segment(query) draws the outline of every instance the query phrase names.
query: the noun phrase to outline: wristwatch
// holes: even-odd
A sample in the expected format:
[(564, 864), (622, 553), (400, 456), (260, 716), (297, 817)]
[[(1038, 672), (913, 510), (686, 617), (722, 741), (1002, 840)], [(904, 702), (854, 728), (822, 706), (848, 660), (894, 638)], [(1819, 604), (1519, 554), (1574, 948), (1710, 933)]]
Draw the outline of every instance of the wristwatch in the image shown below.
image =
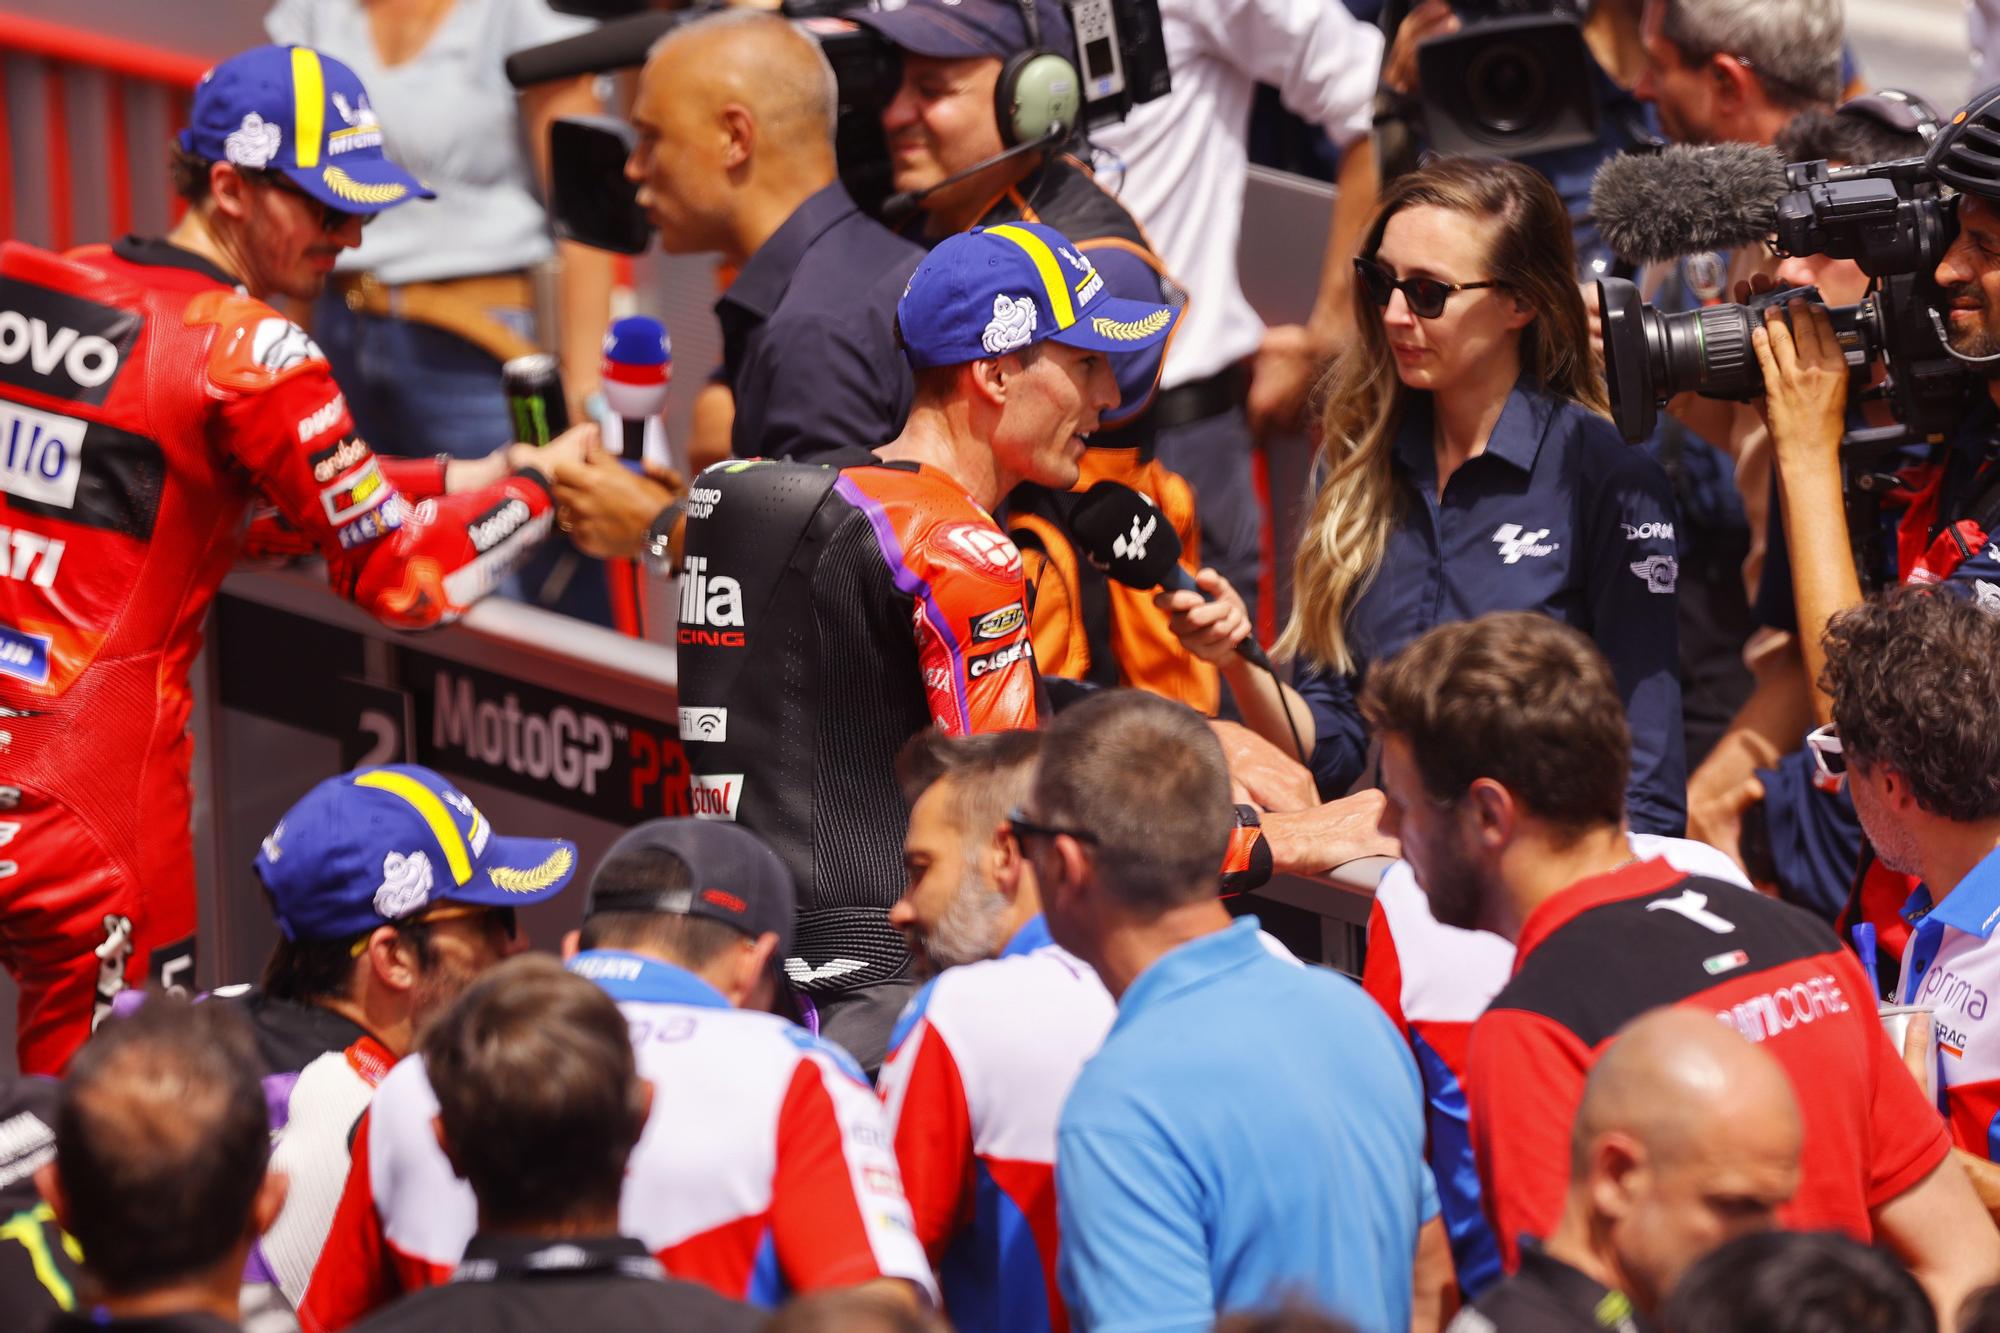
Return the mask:
[(674, 532), (686, 508), (686, 497), (674, 501), (661, 510), (649, 526), (642, 543), (641, 559), (646, 572), (654, 577), (667, 578), (673, 575), (672, 541)]

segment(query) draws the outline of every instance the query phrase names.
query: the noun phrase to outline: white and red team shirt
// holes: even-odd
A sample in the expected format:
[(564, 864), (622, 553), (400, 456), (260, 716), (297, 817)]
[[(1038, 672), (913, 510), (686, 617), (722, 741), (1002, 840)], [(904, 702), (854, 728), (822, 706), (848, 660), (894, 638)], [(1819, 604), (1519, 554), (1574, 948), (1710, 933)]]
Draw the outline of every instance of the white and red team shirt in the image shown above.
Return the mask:
[[(1407, 861), (1398, 861), (1386, 872), (1377, 888), (1368, 928), (1363, 985), (1396, 1024), (1416, 1058), (1425, 1090), (1429, 1158), (1436, 1180), (1459, 1283), (1470, 1302), (1501, 1277), (1501, 1255), (1484, 1214), (1468, 1121), (1465, 1076), (1471, 1027), (1512, 975), (1515, 945), (1490, 931), (1458, 929), (1438, 923)], [(1663, 858), (1676, 869), (1751, 888), (1737, 866), (1722, 852), (1702, 842), (1649, 834), (1627, 835), (1636, 859)]]
[(1053, 943), (1039, 915), (1024, 925), (995, 959), (948, 969), (917, 992), (900, 1020), (878, 1080), (920, 1240), (938, 1270), (947, 1314), (961, 1333), (1064, 1333), (1070, 1324), (1056, 1284), (1057, 1222), (1054, 1171), (1057, 1119), (1083, 1063), (1098, 1050), (1116, 1015), (1116, 1004), (1093, 970)]
[(2000, 987), (2000, 948), (1991, 939), (2000, 919), (2000, 851), (1987, 856), (1934, 907), (1927, 891), (1920, 886), (1902, 911), (1914, 927), (1902, 955), (1899, 1003), (1929, 1007), (1933, 1012), (1937, 1045), (1937, 1089), (1955, 1146), (1989, 1161), (2000, 1160), (2000, 1026), (1989, 1030), (1984, 1020), (2000, 1016), (1990, 999)]
[[(935, 1300), (936, 1286), (914, 1231), (880, 1104), (849, 1056), (776, 1015), (731, 1008), (721, 994), (682, 968), (632, 953), (603, 950), (580, 953), (568, 966), (606, 989), (628, 1019), (640, 1075), (654, 1084), (653, 1110), (629, 1163), (620, 1216), (620, 1232), (641, 1239), (673, 1276), (702, 1283), (728, 1297), (774, 1308), (792, 1295), (889, 1277), (910, 1281)], [(298, 1313), (306, 1333), (344, 1328), (403, 1292), (448, 1280), (476, 1226), (476, 1200), (437, 1146), (431, 1123), (438, 1107), (419, 1057), (390, 1071), (356, 1134), (352, 1167), (328, 1240)]]

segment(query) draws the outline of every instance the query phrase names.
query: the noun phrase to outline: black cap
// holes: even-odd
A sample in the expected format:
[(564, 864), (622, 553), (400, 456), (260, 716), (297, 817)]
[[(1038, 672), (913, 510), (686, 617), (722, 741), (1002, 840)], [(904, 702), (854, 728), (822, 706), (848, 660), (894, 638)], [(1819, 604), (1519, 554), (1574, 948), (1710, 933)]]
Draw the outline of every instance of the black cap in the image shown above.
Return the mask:
[[(690, 818), (663, 818), (637, 825), (611, 846), (591, 878), (585, 917), (602, 912), (646, 912), (707, 917), (730, 925), (753, 940), (767, 931), (778, 935), (777, 959), (790, 956), (796, 907), (796, 885), (787, 867), (754, 833), (734, 823)], [(628, 853), (645, 850), (666, 852), (687, 866), (690, 887), (676, 889), (622, 889), (608, 894), (599, 888), (604, 866)]]

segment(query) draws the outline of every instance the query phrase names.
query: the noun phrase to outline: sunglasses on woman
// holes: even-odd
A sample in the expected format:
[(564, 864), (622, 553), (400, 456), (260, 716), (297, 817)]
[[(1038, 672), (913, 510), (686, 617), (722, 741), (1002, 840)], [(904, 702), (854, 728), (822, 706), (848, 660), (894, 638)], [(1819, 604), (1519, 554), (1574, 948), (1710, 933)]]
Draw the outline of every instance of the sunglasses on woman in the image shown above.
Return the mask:
[(1395, 291), (1402, 291), (1412, 313), (1422, 319), (1436, 319), (1442, 315), (1448, 298), (1455, 292), (1497, 287), (1503, 285), (1495, 280), (1461, 283), (1453, 283), (1427, 277), (1415, 277), (1398, 280), (1380, 263), (1370, 258), (1357, 256), (1353, 261), (1356, 272), (1369, 299), (1377, 306), (1386, 309)]

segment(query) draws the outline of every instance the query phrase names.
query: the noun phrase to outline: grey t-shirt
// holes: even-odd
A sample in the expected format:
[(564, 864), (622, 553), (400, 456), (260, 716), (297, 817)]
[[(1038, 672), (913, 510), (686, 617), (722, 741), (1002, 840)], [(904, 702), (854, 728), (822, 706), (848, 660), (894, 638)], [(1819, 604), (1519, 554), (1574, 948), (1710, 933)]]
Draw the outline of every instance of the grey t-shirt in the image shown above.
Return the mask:
[(276, 0), (264, 23), (273, 41), (310, 46), (349, 65), (361, 79), (382, 128), (386, 153), (436, 191), (438, 198), (389, 208), (367, 228), (362, 246), (341, 256), (341, 270), (368, 270), (392, 284), (503, 272), (538, 264), (552, 253), (553, 243), (521, 127), (515, 92), (504, 76), (503, 61), (516, 50), (588, 31), (591, 22), (554, 13), (544, 0), (457, 0), (418, 55), (393, 67), (381, 63), (359, 0)]

